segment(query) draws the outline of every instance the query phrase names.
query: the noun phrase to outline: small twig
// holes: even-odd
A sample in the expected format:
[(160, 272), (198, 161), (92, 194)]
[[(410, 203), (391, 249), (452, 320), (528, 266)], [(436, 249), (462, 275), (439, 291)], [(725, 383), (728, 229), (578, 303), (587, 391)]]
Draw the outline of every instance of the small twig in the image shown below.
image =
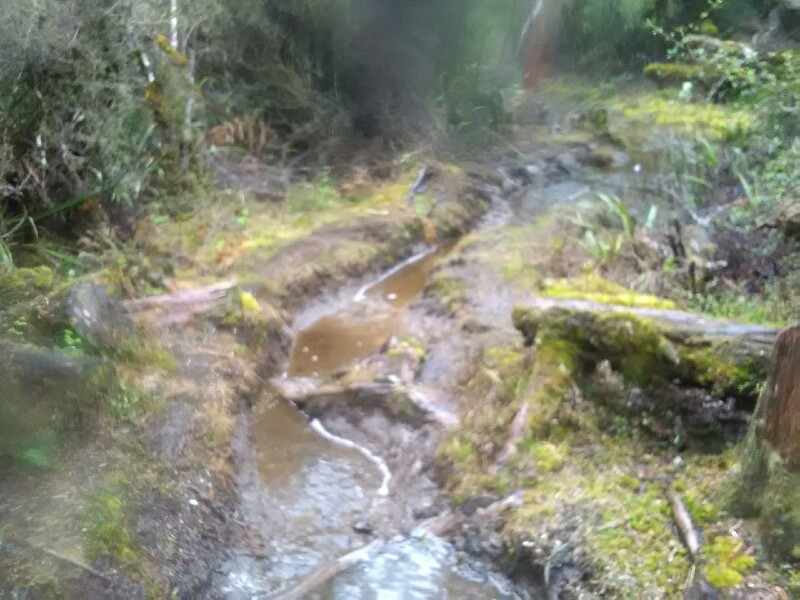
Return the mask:
[(424, 166), (420, 170), (416, 179), (414, 183), (409, 190), (407, 197), (407, 204), (410, 206), (412, 203), (415, 196), (418, 192), (428, 175), (428, 167)]
[(674, 489), (670, 487), (667, 491), (667, 495), (673, 510), (674, 519), (683, 541), (693, 560), (696, 560), (701, 548), (699, 538), (692, 522), (690, 514)]
[(706, 99), (706, 103), (711, 103), (714, 99), (721, 88), (728, 79), (730, 74), (724, 73), (719, 79), (711, 89), (707, 95)]
[(268, 596), (268, 600), (291, 600), (305, 598), (312, 592), (343, 571), (368, 557), (386, 544), (381, 540), (376, 540), (359, 549), (338, 558), (328, 563), (295, 586), (287, 591)]

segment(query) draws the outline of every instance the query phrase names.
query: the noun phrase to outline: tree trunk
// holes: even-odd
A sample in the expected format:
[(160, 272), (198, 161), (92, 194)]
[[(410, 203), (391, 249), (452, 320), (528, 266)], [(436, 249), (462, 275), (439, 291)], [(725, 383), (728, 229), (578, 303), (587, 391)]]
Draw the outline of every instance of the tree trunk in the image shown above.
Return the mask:
[(795, 326), (780, 332), (774, 347), (767, 380), (760, 395), (743, 450), (741, 472), (735, 480), (730, 500), (732, 509), (744, 516), (757, 516), (766, 548), (782, 560), (796, 560), (800, 551), (800, 326)]
[(763, 440), (780, 455), (790, 469), (800, 472), (800, 326), (795, 326), (784, 331), (777, 337), (768, 379), (760, 397), (755, 420), (763, 420), (763, 426), (754, 422), (754, 426), (762, 428)]

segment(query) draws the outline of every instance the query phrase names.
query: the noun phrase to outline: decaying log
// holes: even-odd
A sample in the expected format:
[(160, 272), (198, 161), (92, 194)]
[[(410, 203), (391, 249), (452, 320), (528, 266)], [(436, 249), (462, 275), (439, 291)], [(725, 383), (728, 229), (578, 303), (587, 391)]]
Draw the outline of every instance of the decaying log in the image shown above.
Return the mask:
[(769, 451), (776, 453), (789, 469), (800, 472), (800, 325), (782, 331), (776, 341), (769, 370), (768, 378), (759, 398), (751, 426), (750, 437), (760, 445), (766, 445)]
[(236, 287), (236, 283), (231, 281), (224, 281), (208, 286), (161, 295), (125, 301), (124, 306), (133, 315), (144, 315), (153, 316), (156, 322), (163, 324), (183, 323), (190, 320), (196, 315), (212, 311), (224, 305), (230, 291)]
[(643, 384), (671, 381), (706, 388), (715, 393), (754, 400), (765, 377), (769, 353), (778, 331), (766, 327), (720, 320), (676, 310), (625, 307), (578, 300), (535, 298), (527, 305), (516, 306), (512, 319), (528, 345), (537, 343), (543, 336), (568, 342), (575, 348), (576, 358), (586, 366), (596, 365), (604, 360), (634, 383)]

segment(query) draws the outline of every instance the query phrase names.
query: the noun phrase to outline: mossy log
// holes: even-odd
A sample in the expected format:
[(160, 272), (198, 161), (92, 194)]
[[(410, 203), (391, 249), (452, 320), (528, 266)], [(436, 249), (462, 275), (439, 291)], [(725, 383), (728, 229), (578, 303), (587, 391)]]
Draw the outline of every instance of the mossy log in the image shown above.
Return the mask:
[(514, 325), (523, 335), (528, 346), (545, 339), (561, 340), (574, 356), (563, 357), (564, 363), (589, 368), (606, 360), (630, 382), (636, 385), (657, 384), (664, 381), (675, 381), (708, 389), (716, 394), (755, 400), (761, 383), (765, 376), (770, 349), (777, 332), (769, 328), (718, 320), (676, 310), (621, 307), (577, 300), (556, 300), (537, 298), (528, 305), (516, 307), (513, 314)]
[(651, 63), (646, 65), (643, 71), (644, 75), (663, 85), (672, 86), (680, 86), (683, 82), (690, 81), (699, 84), (705, 89), (711, 88), (722, 75), (722, 71), (703, 65), (688, 64), (678, 63)]
[(745, 516), (757, 516), (766, 547), (783, 560), (800, 561), (800, 325), (782, 331), (775, 342), (767, 380), (760, 395), (743, 450), (741, 471), (733, 486), (732, 508)]

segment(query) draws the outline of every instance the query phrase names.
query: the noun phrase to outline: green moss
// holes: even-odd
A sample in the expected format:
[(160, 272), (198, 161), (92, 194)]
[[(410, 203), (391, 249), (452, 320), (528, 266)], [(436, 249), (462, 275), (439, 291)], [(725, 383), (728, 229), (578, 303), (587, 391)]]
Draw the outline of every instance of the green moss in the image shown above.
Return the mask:
[(420, 361), (424, 360), (427, 354), (427, 351), (423, 342), (418, 339), (411, 336), (399, 336), (395, 346), (389, 349), (387, 353), (390, 356), (406, 356), (409, 351)]
[(627, 313), (594, 313), (555, 308), (544, 311), (516, 306), (512, 317), (515, 325), (523, 334), (527, 342), (531, 343), (541, 338), (568, 341), (572, 343), (579, 361), (584, 364), (595, 364), (605, 359), (630, 382), (638, 386), (658, 378), (669, 378), (675, 373), (674, 351), (659, 328), (652, 322)]
[(644, 70), (644, 74), (654, 80), (662, 84), (673, 86), (678, 86), (687, 81), (699, 83), (706, 87), (713, 86), (715, 82), (720, 78), (721, 73), (705, 65), (698, 65), (679, 63), (652, 63), (645, 66)]
[(726, 140), (737, 139), (749, 131), (754, 121), (754, 117), (750, 112), (716, 104), (694, 103), (672, 100), (656, 94), (645, 94), (632, 101), (627, 99), (614, 103), (628, 122), (624, 125), (629, 128), (640, 128), (654, 125), (668, 128), (680, 133), (700, 133), (712, 140)]
[(431, 278), (426, 288), (426, 294), (431, 295), (439, 299), (442, 304), (449, 313), (453, 314), (466, 304), (468, 299), (466, 287), (463, 282), (454, 277), (446, 275), (441, 272), (437, 272)]
[(471, 397), (478, 397), (483, 400), (464, 416), (462, 427), (443, 439), (437, 451), (438, 460), (449, 468), (447, 488), (454, 497), (462, 499), (482, 494), (489, 490), (506, 490), (511, 484), (510, 476), (502, 473), (490, 473), (488, 468), (507, 437), (510, 425), (524, 397), (529, 374), (529, 359), (527, 353), (517, 348), (491, 347), (483, 349), (481, 358), (474, 371), (465, 383), (465, 388)]
[(742, 398), (755, 399), (765, 378), (768, 357), (753, 356), (743, 360), (736, 358), (737, 346), (729, 342), (709, 343), (699, 346), (679, 347), (679, 358), (691, 374), (694, 382), (721, 395), (731, 395)]
[(574, 361), (585, 366), (592, 366), (605, 359), (629, 382), (636, 385), (657, 384), (677, 378), (689, 384), (701, 386), (720, 394), (731, 394), (743, 398), (752, 398), (757, 392), (766, 370), (766, 357), (756, 356), (742, 357), (740, 348), (733, 342), (720, 342), (694, 341), (681, 336), (673, 337), (669, 329), (634, 314), (617, 312), (607, 313), (554, 308), (547, 310), (521, 306), (515, 308), (512, 316), (515, 327), (521, 331), (526, 343), (541, 346), (541, 339), (568, 341), (574, 346), (570, 350)]
[(754, 567), (756, 561), (754, 557), (744, 554), (744, 545), (739, 539), (727, 536), (723, 536), (715, 539), (704, 546), (703, 551), (705, 562), (706, 577), (711, 585), (718, 588), (736, 587), (740, 584), (744, 575)]
[(529, 448), (523, 450), (531, 453), (535, 461), (536, 466), (539, 472), (544, 472), (549, 473), (557, 470), (563, 466), (567, 459), (568, 451), (568, 447), (564, 444), (555, 444), (547, 442), (536, 442)]
[(4, 273), (0, 273), (0, 306), (5, 307), (32, 299), (41, 294), (54, 290), (55, 280), (53, 270), (45, 266), (38, 267), (17, 269)]
[(599, 303), (644, 308), (675, 309), (676, 305), (673, 301), (649, 295), (636, 293), (592, 273), (571, 279), (545, 280), (541, 295), (546, 297), (580, 299)]
[(107, 556), (117, 564), (127, 569), (135, 570), (138, 560), (138, 553), (134, 546), (130, 525), (126, 498), (129, 492), (121, 480), (115, 479), (104, 490), (96, 494), (87, 505), (84, 515), (84, 524), (87, 541), (84, 554), (90, 563), (102, 556)]

